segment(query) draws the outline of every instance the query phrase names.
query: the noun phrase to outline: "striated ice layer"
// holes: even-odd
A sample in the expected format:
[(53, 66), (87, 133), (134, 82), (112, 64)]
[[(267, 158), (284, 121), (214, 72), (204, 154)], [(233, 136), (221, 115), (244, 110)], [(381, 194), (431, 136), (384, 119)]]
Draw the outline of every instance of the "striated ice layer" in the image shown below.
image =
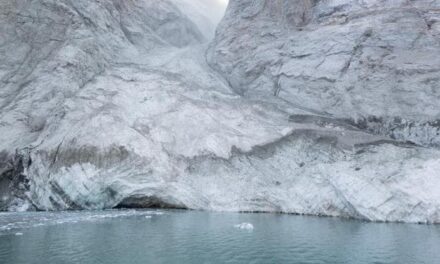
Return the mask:
[[(33, 1), (0, 2), (0, 128), (0, 209), (10, 211), (125, 208), (182, 208), (223, 211), (278, 212), (349, 217), (375, 221), (394, 221), (440, 223), (440, 152), (436, 147), (437, 138), (434, 104), (439, 102), (435, 94), (416, 95), (427, 100), (410, 115), (410, 110), (389, 100), (390, 117), (371, 117), (379, 114), (358, 109), (372, 109), (381, 113), (389, 111), (371, 100), (373, 86), (358, 95), (359, 102), (352, 101), (353, 108), (340, 107), (313, 90), (306, 77), (302, 83), (306, 93), (287, 90), (293, 79), (287, 75), (283, 90), (293, 93), (291, 97), (258, 92), (268, 87), (266, 81), (254, 81), (252, 76), (269, 80), (267, 60), (284, 58), (271, 46), (287, 34), (271, 35), (276, 28), (260, 11), (276, 13), (281, 2), (294, 11), (306, 1), (273, 1), (274, 7), (262, 1), (233, 0), (209, 50), (208, 43), (218, 20), (217, 16), (209, 16), (209, 1), (176, 0), (146, 1), (78, 1), (56, 0)], [(260, 58), (248, 46), (259, 42), (261, 36), (240, 34), (240, 24), (265, 29), (273, 41), (260, 46), (264, 50)], [(356, 27), (337, 24), (324, 27), (329, 31), (352, 33)], [(288, 65), (318, 74), (326, 71), (312, 70), (305, 64), (297, 64), (294, 57)], [(315, 49), (321, 40), (309, 44), (301, 37), (298, 47)], [(387, 90), (384, 82), (383, 91), (399, 95), (403, 103), (413, 98), (407, 94)], [(243, 64), (255, 63), (259, 74), (242, 69)], [(437, 67), (434, 56), (424, 64), (429, 69)], [(414, 81), (430, 73), (413, 71)], [(332, 35), (303, 30), (312, 37)], [(378, 101), (387, 99), (383, 94), (376, 94)], [(405, 89), (415, 89), (420, 86), (408, 84)], [(346, 40), (336, 34), (336, 43)], [(377, 72), (377, 78), (386, 78)]]

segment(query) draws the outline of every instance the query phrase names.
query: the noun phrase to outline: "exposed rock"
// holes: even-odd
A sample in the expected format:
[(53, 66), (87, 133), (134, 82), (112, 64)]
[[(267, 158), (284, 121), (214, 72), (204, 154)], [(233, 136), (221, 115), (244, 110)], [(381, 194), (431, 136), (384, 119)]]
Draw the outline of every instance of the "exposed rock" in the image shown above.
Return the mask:
[(161, 198), (153, 196), (152, 197), (138, 196), (132, 196), (126, 198), (119, 203), (115, 208), (156, 208), (179, 209), (188, 209), (182, 204), (177, 203), (179, 202), (173, 201), (169, 201), (168, 202), (166, 198)]
[(4, 210), (6, 209), (16, 211), (23, 211), (35, 209), (35, 208), (31, 203), (29, 199), (30, 180), (27, 176), (27, 170), (32, 162), (30, 157), (30, 153), (28, 149), (24, 149), (19, 151), (17, 150), (14, 156), (10, 156), (4, 151), (0, 153), (0, 210)]

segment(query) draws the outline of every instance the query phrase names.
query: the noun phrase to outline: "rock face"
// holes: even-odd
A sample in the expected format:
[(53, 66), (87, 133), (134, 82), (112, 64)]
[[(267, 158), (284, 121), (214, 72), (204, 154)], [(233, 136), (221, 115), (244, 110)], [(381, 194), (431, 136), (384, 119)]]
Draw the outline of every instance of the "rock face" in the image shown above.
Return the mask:
[(209, 63), (224, 75), (236, 92), (248, 96), (277, 96), (293, 105), (309, 109), (326, 116), (353, 120), (373, 132), (386, 135), (399, 140), (409, 140), (425, 146), (440, 146), (440, 106), (440, 1), (408, 1), (404, 0), (388, 1), (378, 0), (356, 1), (268, 0), (264, 1), (242, 0), (231, 2), (227, 13), (209, 53)]
[(438, 122), (440, 99), (437, 90), (439, 69), (438, 2), (376, 1), (297, 1), (232, 0), (213, 41), (208, 45), (217, 21), (212, 8), (214, 0), (133, 0), (129, 1), (51, 0), (34, 1), (16, 0), (0, 2), (0, 210), (36, 210), (93, 209), (129, 207), (166, 207), (232, 211), (262, 211), (352, 217), (369, 220), (440, 223), (440, 160)]

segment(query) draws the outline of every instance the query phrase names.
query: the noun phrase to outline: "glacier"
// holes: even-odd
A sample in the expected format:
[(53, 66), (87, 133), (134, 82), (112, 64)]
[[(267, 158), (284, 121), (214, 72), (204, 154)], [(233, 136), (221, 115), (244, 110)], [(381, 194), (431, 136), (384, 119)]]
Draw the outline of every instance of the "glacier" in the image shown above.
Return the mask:
[(231, 0), (222, 19), (223, 9), (216, 0), (133, 0), (127, 1), (13, 0), (0, 3), (0, 210), (54, 210), (159, 207), (222, 211), (271, 212), (347, 217), (373, 221), (440, 223), (440, 94), (438, 90), (440, 82), (440, 1), (391, 1)]

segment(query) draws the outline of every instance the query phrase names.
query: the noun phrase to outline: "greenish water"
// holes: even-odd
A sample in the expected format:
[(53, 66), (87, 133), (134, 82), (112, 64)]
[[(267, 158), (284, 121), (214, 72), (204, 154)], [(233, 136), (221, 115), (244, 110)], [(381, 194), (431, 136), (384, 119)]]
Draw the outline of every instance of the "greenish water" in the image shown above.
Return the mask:
[[(369, 223), (339, 219), (271, 214), (214, 213), (189, 211), (128, 211), (41, 213), (0, 213), (0, 264), (13, 263), (139, 263), (397, 263), (426, 263), (433, 264), (440, 263), (440, 226), (429, 225)], [(235, 226), (242, 223), (251, 223), (254, 229), (241, 229)]]

